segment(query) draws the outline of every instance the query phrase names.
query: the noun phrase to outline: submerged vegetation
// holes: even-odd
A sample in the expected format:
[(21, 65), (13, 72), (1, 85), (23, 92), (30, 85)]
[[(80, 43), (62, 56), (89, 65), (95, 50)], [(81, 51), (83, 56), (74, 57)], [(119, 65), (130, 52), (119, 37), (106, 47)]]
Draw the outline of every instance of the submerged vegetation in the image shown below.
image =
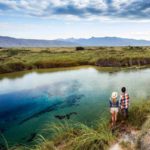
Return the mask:
[(66, 47), (58, 48), (4, 48), (0, 49), (0, 73), (6, 73), (27, 70), (45, 68), (69, 67), (76, 66), (87, 65), (91, 65), (105, 67), (122, 67), (139, 66), (150, 65), (150, 47), (135, 47), (129, 46), (127, 47), (76, 47), (64, 48)]

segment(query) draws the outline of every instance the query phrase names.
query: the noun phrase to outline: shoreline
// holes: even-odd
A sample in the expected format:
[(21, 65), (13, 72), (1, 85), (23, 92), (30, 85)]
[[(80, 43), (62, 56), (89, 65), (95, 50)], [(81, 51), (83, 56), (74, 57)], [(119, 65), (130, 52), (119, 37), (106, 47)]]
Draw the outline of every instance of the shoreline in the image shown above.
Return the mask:
[(5, 76), (12, 74), (18, 73), (19, 74), (34, 72), (38, 73), (49, 72), (65, 71), (66, 70), (73, 70), (85, 68), (91, 68), (89, 67), (95, 68), (100, 71), (112, 72), (123, 71), (121, 70), (137, 69), (145, 69), (150, 68), (150, 67), (149, 63), (148, 65), (139, 66), (135, 65), (131, 66), (127, 67), (129, 66), (124, 67), (114, 66), (109, 67), (111, 66), (104, 66), (106, 67), (102, 66), (90, 65), (86, 65), (70, 66), (55, 67), (49, 68), (38, 68), (23, 70), (15, 71), (15, 70), (11, 72), (5, 72), (1, 73), (0, 71), (0, 77), (4, 75), (7, 75)]
[(63, 71), (76, 70), (80, 69), (93, 68), (97, 70), (98, 71), (104, 72), (113, 73), (121, 71), (126, 71), (133, 70), (131, 71), (144, 69), (148, 69), (150, 68), (149, 64), (148, 66), (144, 66), (136, 67), (138, 66), (126, 67), (102, 67), (90, 65), (82, 65), (80, 66), (65, 67), (55, 68), (46, 68), (40, 69), (26, 70), (18, 71), (7, 73), (0, 73), (0, 79), (7, 78), (11, 78), (20, 77), (25, 75), (29, 73), (35, 73), (40, 74), (44, 73), (59, 72)]

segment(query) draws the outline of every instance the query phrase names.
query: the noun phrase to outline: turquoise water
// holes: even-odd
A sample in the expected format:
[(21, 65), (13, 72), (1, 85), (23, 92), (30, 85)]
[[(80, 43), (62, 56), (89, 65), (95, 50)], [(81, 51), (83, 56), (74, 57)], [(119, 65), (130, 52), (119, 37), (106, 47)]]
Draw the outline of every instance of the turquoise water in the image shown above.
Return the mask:
[(10, 144), (21, 143), (27, 143), (43, 129), (46, 123), (51, 123), (64, 120), (68, 121), (72, 120), (90, 124), (100, 117), (103, 113), (108, 111), (108, 102), (110, 95), (112, 91), (116, 91), (120, 92), (121, 86), (126, 86), (130, 95), (131, 101), (136, 100), (142, 99), (146, 99), (150, 97), (150, 69), (122, 71), (113, 73), (99, 71), (91, 67), (78, 69), (53, 72), (49, 72), (39, 73), (33, 72), (22, 75), (24, 76), (12, 78), (10, 74), (9, 78), (7, 77), (0, 77), (0, 129), (2, 134), (3, 134)]

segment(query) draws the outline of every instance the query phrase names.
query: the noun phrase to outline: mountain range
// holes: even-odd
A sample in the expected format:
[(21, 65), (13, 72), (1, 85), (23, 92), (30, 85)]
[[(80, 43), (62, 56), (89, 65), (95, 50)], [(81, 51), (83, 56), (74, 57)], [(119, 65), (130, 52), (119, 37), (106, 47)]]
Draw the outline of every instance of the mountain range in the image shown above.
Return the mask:
[(87, 39), (83, 38), (76, 39), (74, 38), (65, 39), (47, 40), (28, 39), (13, 38), (13, 37), (0, 36), (0, 47), (62, 47), (80, 46), (150, 46), (150, 41), (144, 40), (138, 40), (125, 38), (113, 37), (92, 37)]

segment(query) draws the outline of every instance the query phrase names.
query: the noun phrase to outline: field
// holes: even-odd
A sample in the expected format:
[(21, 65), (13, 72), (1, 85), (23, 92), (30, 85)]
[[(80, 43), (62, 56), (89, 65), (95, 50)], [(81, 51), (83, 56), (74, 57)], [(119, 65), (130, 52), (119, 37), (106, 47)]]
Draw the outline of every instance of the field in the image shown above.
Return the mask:
[(133, 47), (129, 46), (127, 47), (72, 47), (50, 48), (0, 48), (0, 73), (7, 73), (19, 71), (36, 69), (45, 68), (53, 68), (68, 67), (86, 65), (91, 65), (105, 67), (122, 67), (141, 66), (150, 65), (150, 47)]

